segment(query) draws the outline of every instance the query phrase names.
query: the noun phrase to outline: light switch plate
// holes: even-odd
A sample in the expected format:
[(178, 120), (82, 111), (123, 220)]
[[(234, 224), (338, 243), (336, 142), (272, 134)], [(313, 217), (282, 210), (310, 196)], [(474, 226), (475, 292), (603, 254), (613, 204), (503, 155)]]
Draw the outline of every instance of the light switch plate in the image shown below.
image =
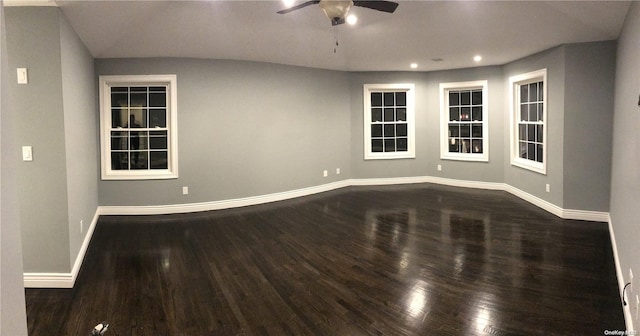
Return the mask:
[(28, 77), (27, 68), (17, 68), (17, 80), (18, 84), (28, 84)]
[(32, 148), (31, 146), (23, 146), (22, 149), (22, 153), (23, 161), (33, 161)]

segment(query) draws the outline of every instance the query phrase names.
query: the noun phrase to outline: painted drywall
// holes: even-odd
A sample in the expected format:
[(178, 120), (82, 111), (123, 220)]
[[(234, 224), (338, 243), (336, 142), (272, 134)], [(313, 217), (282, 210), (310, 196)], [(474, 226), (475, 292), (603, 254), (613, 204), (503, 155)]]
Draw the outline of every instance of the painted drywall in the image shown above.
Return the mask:
[[(559, 207), (563, 207), (564, 141), (565, 72), (565, 46), (560, 46), (525, 58), (508, 64), (504, 66), (504, 89), (503, 93), (504, 119), (505, 130), (504, 135), (504, 153), (505, 157), (504, 164), (505, 183), (520, 190), (544, 200)], [(547, 142), (547, 167), (546, 174), (542, 174), (511, 165), (510, 142), (509, 93), (509, 77), (547, 68)], [(546, 184), (550, 184), (550, 193), (545, 191)]]
[[(427, 97), (428, 129), (427, 137), (429, 161), (427, 168), (427, 175), (452, 179), (502, 183), (504, 179), (503, 172), (503, 160), (502, 143), (504, 128), (502, 117), (503, 112), (502, 99), (502, 67), (479, 67), (475, 68), (433, 72), (427, 73)], [(475, 81), (487, 80), (488, 101), (486, 118), (488, 118), (489, 144), (489, 162), (473, 162), (441, 159), (440, 144), (441, 140), (440, 129), (440, 84), (445, 83)], [(437, 171), (437, 165), (441, 165), (442, 171)]]
[[(502, 67), (479, 67), (479, 68), (432, 72), (411, 72), (401, 73), (379, 72), (360, 72), (351, 74), (352, 133), (351, 141), (352, 151), (352, 169), (354, 178), (377, 178), (433, 176), (462, 180), (489, 182), (503, 182), (503, 142)], [(392, 83), (415, 83), (416, 109), (416, 157), (412, 159), (384, 160), (364, 160), (363, 109), (363, 84), (390, 84)], [(478, 162), (447, 160), (440, 159), (440, 112), (439, 83), (475, 81), (487, 79), (489, 100), (488, 105), (489, 129), (489, 162)], [(437, 171), (437, 165), (441, 165), (443, 170)]]
[(17, 159), (19, 156), (18, 145), (13, 133), (14, 115), (9, 113), (11, 96), (9, 89), (12, 83), (7, 60), (7, 52), (5, 34), (5, 23), (3, 1), (0, 0), (0, 146), (2, 155), (0, 162), (0, 221), (0, 335), (27, 336), (27, 330), (25, 301), (22, 272), (23, 265), (22, 260), (21, 240), (18, 209), (17, 208), (17, 193), (18, 185), (17, 181), (18, 169)]
[(70, 263), (68, 214), (64, 123), (60, 55), (61, 51), (58, 7), (12, 7), (5, 8), (6, 30), (9, 68), (14, 69), (24, 67), (28, 69), (29, 84), (19, 85), (13, 82), (11, 114), (15, 117), (15, 135), (17, 143), (21, 146), (33, 146), (33, 162), (19, 162), (19, 173), (17, 177), (19, 185), (19, 207), (25, 272), (70, 272)]
[(98, 140), (95, 135), (98, 124), (98, 120), (95, 110), (95, 103), (96, 99), (94, 64), (92, 56), (61, 13), (59, 13), (60, 35), (60, 59), (62, 78), (62, 93), (64, 116), (64, 126), (66, 169), (66, 179), (68, 194), (68, 227), (70, 264), (73, 265), (98, 207), (98, 191), (99, 169)]
[[(429, 116), (426, 103), (427, 81), (424, 73), (416, 72), (359, 72), (350, 74), (350, 90), (349, 97), (351, 106), (350, 111), (351, 125), (350, 143), (352, 150), (351, 164), (353, 178), (376, 178), (425, 176), (428, 162), (427, 134), (428, 130)], [(363, 84), (393, 84), (402, 83), (415, 84), (415, 158), (386, 160), (364, 160), (364, 118), (363, 111), (364, 107)]]
[(569, 209), (585, 209), (596, 211), (608, 212), (611, 174), (611, 152), (616, 45), (615, 41), (591, 43), (565, 45), (565, 100), (563, 137), (564, 141), (563, 207)]
[[(635, 298), (640, 292), (637, 280), (640, 273), (640, 245), (638, 244), (640, 224), (640, 92), (640, 27), (640, 2), (634, 2), (629, 9), (617, 46), (617, 62), (615, 82), (612, 164), (611, 192), (610, 211), (611, 221), (617, 244), (617, 249), (624, 283), (628, 282), (629, 268), (633, 269), (635, 276), (633, 291), (627, 293), (627, 298)], [(635, 321), (636, 327), (639, 322)]]
[[(166, 59), (96, 59), (96, 75), (177, 74), (177, 80), (179, 175), (177, 179), (146, 181), (99, 181), (99, 205), (157, 205), (208, 202), (263, 195), (315, 186), (350, 178), (350, 114), (348, 73), (341, 72), (252, 62), (170, 58)], [(189, 195), (182, 195), (182, 186), (189, 187)], [(323, 177), (323, 170), (328, 170), (329, 177)], [(336, 168), (341, 168), (341, 175), (336, 175)]]

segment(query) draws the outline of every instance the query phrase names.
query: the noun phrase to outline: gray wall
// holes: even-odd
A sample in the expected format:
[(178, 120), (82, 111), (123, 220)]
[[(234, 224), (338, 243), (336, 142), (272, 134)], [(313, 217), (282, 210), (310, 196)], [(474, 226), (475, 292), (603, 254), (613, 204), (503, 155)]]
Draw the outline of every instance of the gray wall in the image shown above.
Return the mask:
[[(95, 79), (93, 58), (61, 14), (57, 7), (11, 7), (6, 9), (9, 69), (24, 67), (28, 68), (29, 82), (26, 86), (14, 84), (11, 96), (11, 112), (15, 120), (14, 135), (19, 146), (28, 145), (33, 147), (33, 162), (17, 160), (19, 189), (17, 206), (19, 210), (23, 249), (24, 272), (37, 272), (70, 273), (98, 206), (98, 140), (96, 136), (97, 118), (95, 111)], [(84, 222), (84, 229), (80, 231), (80, 219)]]
[[(505, 183), (560, 207), (563, 207), (564, 141), (564, 117), (565, 95), (565, 47), (561, 46), (525, 58), (511, 63), (504, 66), (504, 88), (503, 92), (504, 120), (505, 129), (504, 136), (504, 161)], [(511, 165), (510, 151), (509, 91), (509, 77), (547, 68), (547, 171), (545, 175)], [(545, 192), (545, 184), (550, 184), (550, 193)]]
[[(96, 130), (98, 126), (98, 118), (95, 112), (95, 78), (93, 58), (84, 45), (63, 16), (59, 13), (61, 55), (62, 93), (64, 116), (64, 136), (66, 164), (66, 178), (68, 198), (68, 213), (69, 257), (72, 268), (98, 206), (99, 154), (99, 145)], [(80, 225), (83, 220), (82, 231)]]
[(66, 172), (65, 142), (60, 55), (61, 51), (58, 9), (53, 7), (29, 8), (11, 7), (5, 9), (9, 69), (28, 67), (29, 85), (15, 85), (12, 95), (12, 104), (10, 112), (15, 115), (15, 136), (19, 146), (28, 145), (33, 147), (33, 162), (19, 162), (19, 207), (25, 272), (70, 272), (70, 261)]
[(611, 169), (611, 151), (616, 48), (615, 41), (593, 43), (573, 44), (565, 46), (565, 105), (563, 138), (564, 142), (563, 207), (567, 209), (587, 209), (595, 211), (609, 211), (609, 200)]
[[(595, 211), (608, 211), (612, 111), (613, 107), (613, 78), (615, 62), (615, 41), (560, 46), (505, 65), (424, 73), (409, 72), (401, 73), (364, 72), (351, 74), (352, 134), (351, 135), (353, 178), (370, 178), (432, 176), (462, 180), (505, 183), (562, 208)], [(413, 82), (416, 86), (416, 158), (397, 160), (363, 160), (363, 84), (394, 83)], [(490, 154), (489, 163), (440, 160), (439, 83), (480, 80), (488, 79), (489, 107)], [(547, 68), (548, 110), (548, 133), (547, 174), (541, 174), (510, 165), (509, 77)], [(546, 184), (550, 184), (550, 193), (545, 192)], [(435, 169), (438, 164), (442, 165), (442, 172)]]
[(638, 105), (640, 89), (640, 3), (634, 1), (629, 11), (620, 37), (618, 41), (615, 87), (613, 135), (612, 170), (610, 211), (611, 219), (615, 234), (622, 273), (625, 279), (628, 280), (629, 268), (633, 269), (636, 279), (632, 293), (627, 293), (630, 299), (640, 294), (640, 288), (637, 281), (640, 270), (640, 246), (638, 242), (640, 223), (640, 109)]
[(14, 116), (9, 112), (11, 107), (10, 101), (11, 97), (9, 90), (14, 84), (8, 68), (3, 1), (0, 0), (0, 149), (2, 154), (0, 162), (0, 220), (0, 335), (27, 336), (25, 300), (23, 288), (21, 238), (20, 233), (19, 216), (16, 205), (18, 185), (16, 179), (18, 172), (17, 164), (19, 155), (18, 146), (13, 134)]
[[(180, 178), (176, 180), (156, 181), (100, 181), (100, 205), (152, 205), (203, 202), (259, 195), (302, 188), (342, 179), (433, 176), (462, 180), (505, 183), (563, 208), (580, 210), (603, 211), (608, 210), (609, 148), (612, 93), (612, 60), (614, 56), (614, 41), (557, 47), (503, 66), (488, 67), (432, 72), (375, 72), (345, 73), (247, 62), (177, 59), (96, 60), (98, 74), (144, 74), (177, 73), (178, 79)], [(416, 159), (363, 160), (363, 85), (367, 84), (413, 82), (416, 86)], [(439, 84), (445, 82), (483, 80), (489, 81), (490, 162), (468, 162), (440, 159), (439, 141)], [(547, 174), (539, 174), (510, 165), (508, 90), (508, 77), (544, 68), (548, 69), (548, 141)], [(606, 64), (593, 71), (582, 71), (593, 63)], [(181, 186), (190, 186), (190, 195), (181, 195)], [(583, 164), (594, 156), (599, 159), (596, 165)], [(322, 169), (330, 170), (330, 178), (321, 178)], [(321, 157), (311, 154), (303, 148), (314, 149)], [(340, 177), (334, 174), (338, 166), (344, 171)], [(250, 99), (245, 98), (247, 90), (254, 93)], [(273, 148), (289, 146), (286, 152)], [(551, 191), (547, 193), (544, 186), (549, 183)], [(286, 123), (273, 123), (271, 117)], [(442, 165), (443, 171), (435, 170), (438, 164)], [(240, 134), (252, 134), (251, 139)]]
[[(177, 74), (179, 179), (148, 181), (99, 181), (99, 201), (101, 205), (158, 205), (205, 202), (255, 196), (310, 187), (350, 178), (350, 114), (348, 73), (252, 62), (189, 59), (100, 59), (96, 61), (96, 75)], [(189, 186), (189, 195), (182, 195), (182, 186)], [(329, 177), (323, 178), (323, 170), (329, 170)], [(335, 175), (336, 168), (341, 168), (341, 175)]]
[[(351, 135), (352, 157), (353, 178), (378, 178), (435, 176), (455, 179), (488, 182), (503, 182), (503, 140), (502, 71), (501, 67), (481, 67), (477, 68), (432, 72), (408, 72), (402, 73), (380, 72), (363, 72), (351, 74), (351, 86), (352, 124)], [(363, 84), (389, 84), (391, 83), (415, 83), (416, 107), (416, 157), (412, 159), (386, 160), (364, 160), (363, 107)], [(488, 108), (490, 140), (489, 162), (471, 162), (440, 159), (440, 114), (439, 87), (440, 83), (470, 81), (487, 80), (489, 97)], [(442, 165), (442, 171), (437, 171), (437, 164)]]

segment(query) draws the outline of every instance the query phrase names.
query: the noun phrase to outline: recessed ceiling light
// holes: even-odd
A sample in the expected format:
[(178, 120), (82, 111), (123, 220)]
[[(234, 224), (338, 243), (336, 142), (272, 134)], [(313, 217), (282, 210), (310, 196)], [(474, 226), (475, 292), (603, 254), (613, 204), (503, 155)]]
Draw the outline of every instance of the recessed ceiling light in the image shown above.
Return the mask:
[(349, 14), (346, 19), (346, 22), (351, 25), (355, 25), (357, 23), (358, 17), (353, 14)]
[(418, 66), (418, 64), (416, 63), (411, 63), (410, 66), (412, 69), (416, 69)]
[(295, 2), (295, 0), (282, 0), (282, 1), (286, 7), (292, 7)]
[(482, 60), (482, 56), (478, 55), (477, 55), (473, 57), (473, 60), (476, 62), (480, 62)]

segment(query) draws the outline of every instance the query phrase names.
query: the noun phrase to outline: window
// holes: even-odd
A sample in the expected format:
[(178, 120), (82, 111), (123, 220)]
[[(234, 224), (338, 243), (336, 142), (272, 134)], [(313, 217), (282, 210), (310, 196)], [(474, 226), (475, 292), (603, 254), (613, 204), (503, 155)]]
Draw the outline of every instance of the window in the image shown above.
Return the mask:
[(489, 145), (488, 139), (487, 80), (479, 81), (452, 83), (440, 83), (441, 136), (441, 159), (476, 161), (488, 161)]
[(547, 92), (545, 83), (547, 74), (545, 69), (521, 75), (510, 77), (511, 116), (512, 120), (511, 135), (511, 161), (513, 165), (541, 173), (546, 175), (546, 155), (548, 146), (546, 132), (547, 109), (546, 104)]
[(415, 158), (414, 121), (414, 84), (366, 84), (364, 88), (364, 115), (365, 159), (387, 159), (410, 158)]
[(177, 120), (176, 75), (146, 75), (144, 76), (100, 76), (101, 129), (101, 159), (103, 179), (160, 179), (177, 178)]

